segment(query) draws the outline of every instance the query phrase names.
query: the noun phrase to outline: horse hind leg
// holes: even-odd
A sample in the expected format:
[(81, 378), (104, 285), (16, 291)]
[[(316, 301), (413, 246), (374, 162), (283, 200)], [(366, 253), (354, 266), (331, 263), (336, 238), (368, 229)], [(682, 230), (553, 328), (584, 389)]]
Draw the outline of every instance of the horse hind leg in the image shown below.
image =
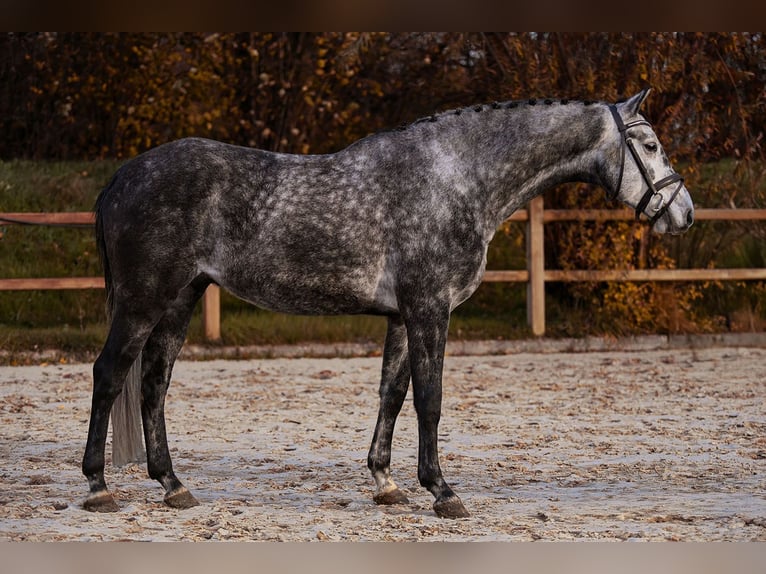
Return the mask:
[(390, 465), (392, 440), (395, 423), (407, 393), (410, 377), (406, 332), (401, 317), (391, 317), (388, 321), (388, 328), (385, 341), (380, 389), (380, 404), (378, 417), (368, 457), (368, 466), (376, 483), (376, 491), (373, 497), (375, 503), (384, 505), (405, 504), (410, 502), (391, 478)]
[(134, 314), (129, 316), (119, 306), (114, 313), (108, 337), (104, 347), (94, 365), (93, 373), (94, 383), (88, 436), (82, 466), (82, 470), (89, 483), (89, 494), (82, 506), (88, 511), (111, 512), (119, 510), (107, 488), (104, 476), (105, 456), (105, 447), (111, 409), (115, 399), (122, 390), (129, 371), (138, 356), (151, 330), (154, 320), (150, 315), (138, 316)]
[(147, 467), (149, 476), (159, 482), (165, 490), (164, 503), (174, 508), (184, 509), (195, 506), (199, 503), (176, 476), (173, 469), (168, 446), (164, 413), (165, 398), (170, 382), (173, 365), (183, 345), (188, 327), (195, 305), (202, 295), (210, 281), (201, 277), (182, 290), (175, 302), (165, 313), (150, 335), (144, 347), (142, 358), (142, 397), (141, 410), (147, 454)]

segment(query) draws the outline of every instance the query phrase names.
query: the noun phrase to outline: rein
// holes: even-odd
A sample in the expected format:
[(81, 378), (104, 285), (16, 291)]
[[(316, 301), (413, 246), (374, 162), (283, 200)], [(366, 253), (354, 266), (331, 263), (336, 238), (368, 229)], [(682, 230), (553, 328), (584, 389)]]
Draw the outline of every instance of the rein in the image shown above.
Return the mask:
[[(683, 186), (683, 177), (675, 172), (668, 176), (657, 181), (653, 182), (642, 160), (635, 147), (634, 141), (627, 132), (630, 128), (640, 125), (652, 126), (647, 120), (635, 120), (626, 124), (620, 116), (615, 105), (608, 106), (622, 136), (621, 157), (619, 176), (617, 185), (611, 199), (615, 198), (619, 194), (623, 177), (625, 162), (625, 148), (629, 148), (633, 157), (642, 176), (649, 188), (635, 207), (636, 220), (639, 220), (641, 215), (654, 197), (660, 196), (660, 203), (656, 214), (650, 217), (649, 221), (652, 226), (665, 214), (677, 196)], [(675, 182), (679, 183), (666, 204), (660, 190)]]

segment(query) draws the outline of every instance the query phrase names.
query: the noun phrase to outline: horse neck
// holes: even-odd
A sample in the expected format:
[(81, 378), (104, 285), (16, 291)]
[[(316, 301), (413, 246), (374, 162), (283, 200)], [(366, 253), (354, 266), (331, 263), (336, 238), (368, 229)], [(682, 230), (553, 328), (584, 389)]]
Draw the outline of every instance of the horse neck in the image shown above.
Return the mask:
[(603, 104), (586, 105), (581, 102), (540, 104), (535, 105), (523, 104), (511, 109), (487, 110), (482, 118), (477, 118), (463, 142), (468, 142), (462, 154), (466, 168), (473, 171), (479, 193), (483, 195), (484, 218), (488, 233), (494, 233), (498, 226), (515, 211), (550, 187), (567, 182), (603, 183), (603, 155), (600, 150), (607, 132), (608, 108)]

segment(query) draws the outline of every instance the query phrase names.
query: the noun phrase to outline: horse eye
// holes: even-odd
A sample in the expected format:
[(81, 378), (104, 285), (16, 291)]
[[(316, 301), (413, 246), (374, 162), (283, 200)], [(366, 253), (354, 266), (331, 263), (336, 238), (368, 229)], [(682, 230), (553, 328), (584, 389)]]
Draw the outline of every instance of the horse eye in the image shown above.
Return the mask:
[(648, 143), (647, 142), (644, 146), (647, 152), (653, 153), (657, 151), (658, 147), (656, 143), (652, 142)]

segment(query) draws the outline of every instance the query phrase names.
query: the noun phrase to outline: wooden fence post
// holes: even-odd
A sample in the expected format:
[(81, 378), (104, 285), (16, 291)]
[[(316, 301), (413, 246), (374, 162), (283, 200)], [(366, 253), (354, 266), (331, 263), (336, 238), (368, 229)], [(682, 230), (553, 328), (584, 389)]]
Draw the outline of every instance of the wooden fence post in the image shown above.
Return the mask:
[(220, 286), (211, 284), (207, 289), (203, 297), (203, 322), (204, 336), (207, 341), (217, 341), (221, 339), (220, 318)]
[(528, 322), (534, 336), (542, 336), (545, 332), (545, 275), (544, 252), (544, 234), (543, 230), (544, 210), (543, 197), (539, 196), (530, 201), (528, 207), (527, 240), (527, 261), (529, 276), (527, 287), (527, 308)]

